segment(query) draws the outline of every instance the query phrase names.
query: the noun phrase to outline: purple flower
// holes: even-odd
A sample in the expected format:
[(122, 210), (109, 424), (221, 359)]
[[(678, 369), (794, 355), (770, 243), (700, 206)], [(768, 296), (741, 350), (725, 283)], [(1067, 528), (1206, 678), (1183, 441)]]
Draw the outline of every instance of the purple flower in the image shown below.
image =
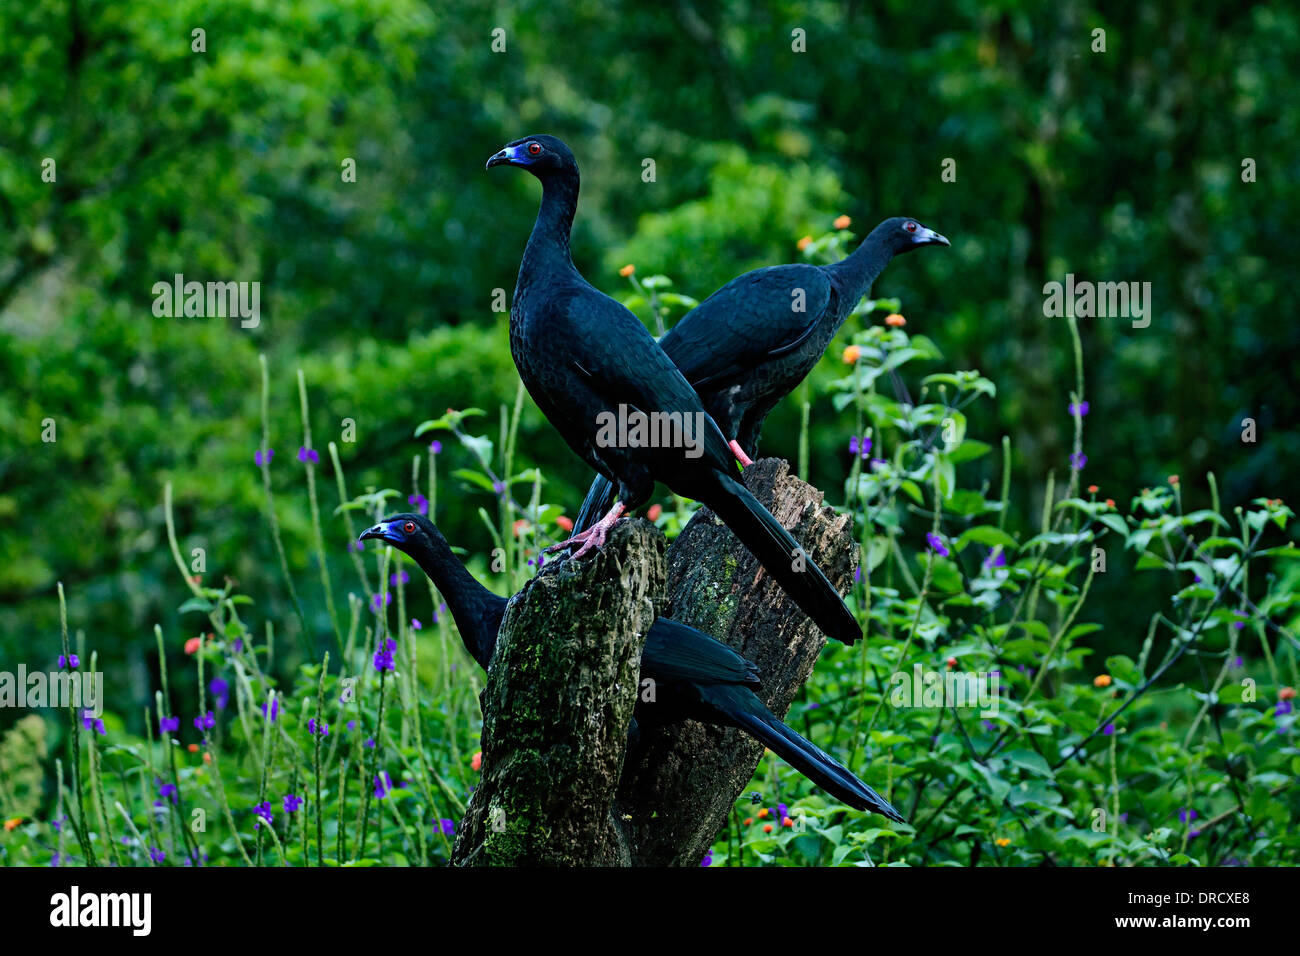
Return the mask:
[(416, 506), (417, 512), (421, 515), (428, 515), (429, 503), (427, 498), (420, 494), (416, 493), (408, 497), (408, 504)]
[(1275, 706), (1274, 714), (1277, 718), (1292, 713), (1293, 705), (1290, 700), (1282, 700)]
[(209, 689), (216, 701), (216, 705), (218, 709), (225, 709), (228, 704), (229, 696), (229, 683), (224, 679), (217, 677), (210, 682)]
[(262, 467), (269, 466), (274, 453), (273, 449), (259, 450), (255, 452), (255, 462), (257, 466)]
[(278, 717), (279, 702), (277, 697), (273, 697), (270, 706), (270, 710), (268, 715), (268, 705), (264, 704), (260, 707), (264, 716), (269, 716), (270, 722), (275, 722)]
[(430, 452), (435, 455), (441, 453), (442, 449), (442, 442), (435, 440), (430, 443), (429, 448)]
[(66, 656), (59, 654), (58, 661), (58, 667), (61, 669), (65, 668), (74, 669), (79, 668), (79, 657), (74, 653)]
[(171, 783), (163, 783), (159, 788), (159, 795), (164, 799), (169, 799), (174, 804), (178, 802), (178, 794), (177, 787)]
[(440, 821), (440, 827), (443, 834), (447, 836), (455, 836), (455, 822), (450, 819), (442, 818)]
[(1193, 809), (1185, 809), (1181, 810), (1178, 815), (1180, 822), (1187, 823), (1197, 818), (1198, 816), (1197, 812)]
[(413, 630), (421, 630), (422, 626), (421, 622), (417, 619), (412, 618), (410, 625)]
[(106, 730), (102, 719), (93, 717), (89, 712), (83, 712), (83, 724), (86, 730), (93, 730), (101, 735), (106, 735)]
[(1243, 667), (1243, 659), (1239, 654), (1234, 661), (1234, 667), (1239, 669)]
[(706, 867), (711, 866), (713, 862), (712, 853), (712, 848), (710, 847), (706, 852), (700, 864), (701, 867)]
[(174, 732), (179, 730), (179, 717), (162, 717), (159, 722), (160, 728), (160, 732)]
[(503, 482), (497, 481), (493, 481), (493, 489), (496, 494), (503, 495), (506, 490), (506, 486)]
[(381, 610), (392, 602), (392, 595), (386, 592), (382, 594), (378, 592), (371, 597), (371, 607), (373, 612), (379, 614)]
[(940, 555), (945, 557), (949, 555), (949, 551), (940, 536), (932, 532), (927, 532), (926, 537), (927, 543), (931, 549)]
[(787, 804), (779, 803), (777, 809), (777, 818), (778, 822), (782, 821), (789, 816)]
[(1080, 417), (1085, 417), (1089, 411), (1089, 403), (1086, 401), (1079, 403), (1070, 403), (1068, 407), (1069, 414), (1073, 416), (1077, 414)]
[(410, 580), (409, 575), (404, 569), (402, 571), (394, 573), (390, 575), (390, 584), (394, 586), (407, 583)]
[(349, 540), (347, 543), (347, 549), (351, 551), (364, 552), (364, 542), (357, 540), (358, 541)]
[(318, 735), (323, 738), (329, 735), (329, 725), (322, 721), (317, 722), (316, 718), (311, 718), (308, 722), (309, 734)]
[(863, 460), (868, 459), (870, 451), (872, 447), (872, 439), (863, 435), (860, 439), (857, 435), (849, 438), (849, 453), (859, 455)]
[(215, 726), (215, 718), (212, 711), (208, 711), (203, 715), (196, 717), (193, 722), (195, 727), (200, 730), (210, 729)]
[(1087, 458), (1085, 454), (1081, 452), (1076, 452), (1071, 454), (1069, 459), (1071, 467), (1074, 471), (1081, 471), (1085, 466), (1087, 462)]
[(984, 718), (981, 722), (985, 730), (989, 732), (996, 730), (996, 725), (991, 721)]
[(855, 568), (854, 577), (855, 583), (860, 583), (862, 580), (862, 572), (860, 564), (859, 566)]
[(255, 828), (260, 826), (262, 821), (269, 825), (273, 823), (273, 813), (271, 808), (271, 804), (267, 801), (257, 805), (253, 808), (255, 815), (259, 817), (260, 821), (254, 824)]
[(382, 647), (375, 652), (373, 660), (374, 666), (377, 671), (395, 671), (395, 666), (393, 652), (396, 646), (396, 641), (389, 637)]
[(875, 458), (872, 458), (869, 463), (871, 470), (876, 470), (886, 465), (887, 461), (883, 459)]
[(150, 848), (150, 858), (154, 863), (159, 864), (165, 860), (165, 852), (158, 848)]
[(1006, 558), (1002, 546), (997, 546), (989, 550), (988, 555), (982, 564), (986, 570), (990, 570), (1001, 567), (1005, 567), (1006, 563)]
[(1113, 723), (1108, 723), (1103, 730), (1103, 734), (1108, 736), (1113, 735), (1115, 731), (1115, 727)]
[(302, 806), (303, 799), (291, 793), (284, 795), (283, 802), (283, 809), (286, 814), (292, 813), (296, 811)]
[(352, 731), (356, 729), (356, 720), (349, 720), (346, 724), (346, 730)]
[(297, 457), (300, 462), (305, 462), (310, 461), (314, 463), (319, 463), (319, 453), (315, 450), (304, 446), (299, 448)]
[(385, 770), (375, 777), (374, 797), (382, 799), (393, 789), (393, 784), (390, 776)]
[(817, 702), (809, 703), (806, 709), (811, 710), (819, 709), (821, 706), (821, 704)]

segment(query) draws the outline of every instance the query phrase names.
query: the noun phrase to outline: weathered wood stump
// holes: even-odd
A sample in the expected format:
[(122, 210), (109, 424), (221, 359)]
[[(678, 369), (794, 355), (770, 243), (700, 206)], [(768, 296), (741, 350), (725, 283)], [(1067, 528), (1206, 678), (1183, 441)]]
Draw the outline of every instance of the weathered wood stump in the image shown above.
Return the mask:
[[(757, 664), (763, 678), (762, 699), (783, 717), (825, 643), (825, 637), (711, 511), (702, 508), (678, 537), (665, 560), (662, 534), (644, 521), (622, 521), (598, 558), (549, 566), (511, 600), (483, 696), (483, 772), (455, 844), (453, 862), (471, 865), (697, 865), (762, 757), (762, 745), (738, 730), (688, 722), (643, 730), (630, 754), (626, 730), (637, 698), (640, 649), (656, 612), (696, 627), (726, 643)], [(786, 527), (842, 594), (849, 588), (858, 558), (849, 518), (822, 507), (822, 493), (791, 475), (786, 462), (767, 458), (744, 470), (745, 485)]]

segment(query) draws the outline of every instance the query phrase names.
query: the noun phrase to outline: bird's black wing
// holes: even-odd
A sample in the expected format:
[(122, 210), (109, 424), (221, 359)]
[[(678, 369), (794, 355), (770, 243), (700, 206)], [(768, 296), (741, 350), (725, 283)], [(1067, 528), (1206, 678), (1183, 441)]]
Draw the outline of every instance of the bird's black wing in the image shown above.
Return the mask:
[(756, 666), (726, 645), (699, 630), (667, 618), (658, 618), (649, 632), (642, 655), (642, 674), (659, 682), (678, 681), (700, 684), (736, 684), (758, 687), (760, 682)]
[(796, 264), (757, 269), (732, 280), (687, 314), (660, 341), (661, 346), (691, 384), (698, 389), (742, 375), (770, 359), (792, 351), (812, 335), (833, 300), (834, 289), (826, 273), (818, 266)]

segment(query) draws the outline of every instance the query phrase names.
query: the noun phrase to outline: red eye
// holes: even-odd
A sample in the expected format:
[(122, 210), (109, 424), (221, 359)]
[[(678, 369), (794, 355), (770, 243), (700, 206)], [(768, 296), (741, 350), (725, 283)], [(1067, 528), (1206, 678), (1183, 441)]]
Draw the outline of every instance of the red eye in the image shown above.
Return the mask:
[(905, 224), (905, 229), (909, 232), (916, 232), (918, 225), (914, 222), (909, 222)]
[(408, 534), (414, 533), (415, 528), (415, 523), (411, 521), (406, 521), (402, 529)]
[(541, 154), (542, 148), (540, 144), (536, 142), (528, 143), (527, 149), (528, 153), (535, 156)]

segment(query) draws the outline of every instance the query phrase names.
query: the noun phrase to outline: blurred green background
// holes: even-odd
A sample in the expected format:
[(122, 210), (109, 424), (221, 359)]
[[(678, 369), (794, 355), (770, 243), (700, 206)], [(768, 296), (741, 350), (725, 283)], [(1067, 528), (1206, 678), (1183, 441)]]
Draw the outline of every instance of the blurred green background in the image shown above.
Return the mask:
[[(343, 418), (356, 420), (356, 442), (339, 444), (351, 491), (408, 486), (415, 424), (452, 406), (490, 408), (513, 402), (517, 383), (493, 290), (510, 292), (540, 191), (531, 177), (483, 168), (485, 157), (516, 136), (551, 131), (574, 147), (585, 178), (573, 245), (577, 265), (600, 289), (627, 292), (620, 266), (673, 276), (679, 290), (699, 297), (753, 266), (799, 260), (795, 241), (847, 213), (860, 236), (886, 216), (910, 214), (953, 239), (953, 248), (900, 258), (878, 281), (875, 294), (901, 297), (909, 325), (944, 349), (946, 368), (978, 368), (999, 384), (998, 400), (972, 409), (971, 435), (1014, 442), (1013, 502), (1021, 521), (1036, 513), (1047, 472), (1068, 470), (1070, 355), (1064, 323), (1043, 318), (1043, 283), (1064, 278), (1151, 282), (1155, 313), (1149, 329), (1111, 318), (1082, 321), (1089, 406), (1084, 482), (1120, 501), (1176, 472), (1195, 507), (1213, 469), (1229, 506), (1262, 494), (1295, 499), (1300, 336), (1293, 307), (1300, 175), (1294, 65), (1300, 62), (1300, 7), (1239, 4), (1024, 3), (540, 2), (240, 2), (33, 0), (0, 9), (0, 664), (48, 668), (58, 654), (56, 580), (66, 584), (72, 620), (109, 674), (110, 707), (136, 708), (154, 685), (151, 627), (160, 622), (174, 648), (189, 634), (175, 610), (187, 595), (164, 544), (163, 483), (173, 482), (182, 549), (207, 548), (207, 584), (231, 576), (290, 640), (297, 624), (277, 571), (253, 455), (260, 442), (258, 353), (271, 365), (273, 471), (291, 568), (314, 581), (299, 445), (296, 369), (307, 377), (316, 447), (340, 440)], [(243, 330), (236, 319), (154, 317), (152, 286), (178, 272), (190, 279), (261, 282), (261, 325)], [(529, 404), (521, 430), (521, 455), (547, 475), (546, 500), (579, 505), (586, 470)], [(1118, 566), (1097, 586), (1090, 612), (1123, 644), (1161, 598)], [(851, 412), (839, 417), (813, 381), (812, 480), (841, 500)], [(451, 540), (479, 553), (489, 546), (475, 509), (491, 497), (469, 487), (440, 501), (437, 518)], [(767, 423), (763, 453), (795, 457), (799, 408), (791, 399)], [(814, 378), (841, 374), (837, 343)], [(331, 518), (333, 554), (347, 561), (345, 533)], [(310, 626), (328, 629), (320, 601), (307, 600)], [(325, 455), (325, 513), (339, 503)], [(447, 469), (468, 464), (467, 451), (447, 443)], [(1241, 420), (1258, 422), (1258, 442), (1241, 442)], [(57, 442), (41, 441), (44, 419), (56, 420)], [(1242, 182), (1243, 159), (1254, 159), (1257, 182)]]

